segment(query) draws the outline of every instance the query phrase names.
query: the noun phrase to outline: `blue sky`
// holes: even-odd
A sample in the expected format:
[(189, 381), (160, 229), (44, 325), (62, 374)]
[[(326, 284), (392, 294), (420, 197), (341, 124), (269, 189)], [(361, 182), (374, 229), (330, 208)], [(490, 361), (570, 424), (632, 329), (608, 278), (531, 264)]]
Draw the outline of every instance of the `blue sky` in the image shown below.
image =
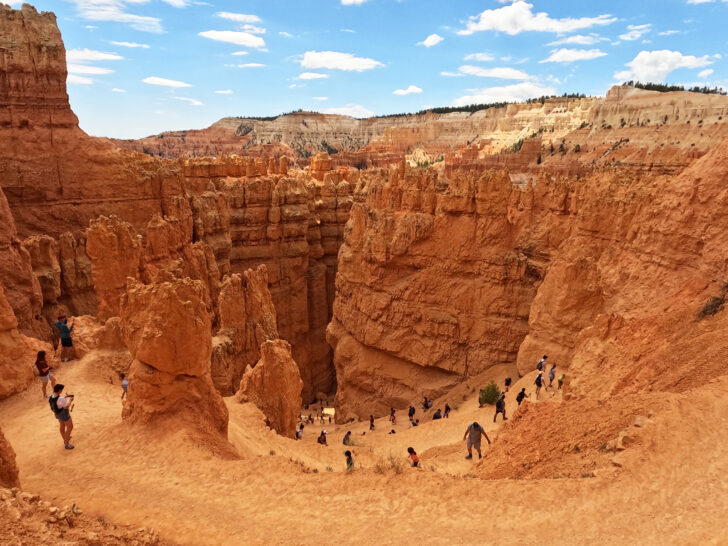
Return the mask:
[(628, 78), (672, 83), (728, 86), (726, 74), (728, 3), (724, 0), (671, 0), (591, 2), (564, 0), (480, 0), (36, 0), (36, 9), (56, 12), (68, 54), (70, 100), (83, 128), (91, 135), (134, 138), (173, 129), (202, 128), (225, 116), (272, 115), (300, 108), (361, 116), (413, 111), (435, 106), (523, 99), (544, 94), (571, 92), (601, 95), (614, 83)]

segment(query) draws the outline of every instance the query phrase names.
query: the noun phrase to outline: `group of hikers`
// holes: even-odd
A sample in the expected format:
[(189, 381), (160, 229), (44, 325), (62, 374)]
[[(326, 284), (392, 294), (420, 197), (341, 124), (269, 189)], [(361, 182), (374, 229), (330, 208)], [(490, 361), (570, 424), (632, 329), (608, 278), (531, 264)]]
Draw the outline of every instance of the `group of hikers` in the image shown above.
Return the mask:
[[(62, 394), (66, 386), (55, 381), (54, 368), (48, 363), (46, 351), (38, 351), (33, 368), (34, 374), (40, 379), (43, 398), (48, 400), (50, 408), (58, 421), (61, 435), (65, 449), (70, 450), (75, 448), (71, 441), (71, 432), (74, 426), (71, 414), (74, 407), (74, 394)], [(59, 333), (60, 357), (60, 362), (68, 362), (76, 359), (77, 357), (73, 343), (72, 333), (74, 328), (73, 321), (69, 322), (66, 316), (60, 315), (54, 325)], [(118, 373), (122, 388), (121, 399), (125, 399), (128, 393), (129, 381), (125, 373)], [(48, 397), (47, 388), (50, 382), (52, 394)]]

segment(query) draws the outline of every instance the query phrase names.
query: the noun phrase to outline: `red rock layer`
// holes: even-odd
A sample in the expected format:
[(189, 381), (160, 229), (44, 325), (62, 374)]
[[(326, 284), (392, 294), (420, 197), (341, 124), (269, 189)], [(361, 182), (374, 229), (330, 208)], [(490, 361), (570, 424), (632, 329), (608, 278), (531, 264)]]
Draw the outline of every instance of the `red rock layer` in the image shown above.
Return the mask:
[(9, 488), (20, 487), (19, 472), (15, 460), (15, 453), (12, 447), (3, 434), (0, 428), (0, 487)]

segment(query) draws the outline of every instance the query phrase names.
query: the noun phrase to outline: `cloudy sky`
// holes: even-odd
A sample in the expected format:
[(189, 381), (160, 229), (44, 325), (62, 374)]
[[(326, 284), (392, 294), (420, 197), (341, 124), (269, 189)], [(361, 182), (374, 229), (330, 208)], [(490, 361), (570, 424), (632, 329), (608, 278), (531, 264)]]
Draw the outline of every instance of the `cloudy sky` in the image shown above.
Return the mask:
[(300, 108), (363, 117), (378, 114), (417, 111), (427, 107), (525, 99), (534, 96), (575, 92), (602, 96), (612, 84), (626, 80), (728, 86), (726, 73), (728, 0), (614, 0), (610, 2), (518, 0), (36, 0), (35, 7), (56, 12), (67, 51), (68, 93), (83, 128), (92, 135), (134, 138), (172, 129), (204, 128), (225, 115), (272, 115)]

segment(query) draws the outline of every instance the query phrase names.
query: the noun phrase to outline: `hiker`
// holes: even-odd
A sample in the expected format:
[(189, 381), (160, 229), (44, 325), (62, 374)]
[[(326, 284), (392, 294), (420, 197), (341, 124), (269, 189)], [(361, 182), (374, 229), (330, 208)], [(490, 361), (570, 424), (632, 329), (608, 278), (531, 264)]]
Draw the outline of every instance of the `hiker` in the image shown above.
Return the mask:
[(560, 377), (559, 375), (558, 382), (558, 390), (561, 390), (563, 386), (565, 379), (565, 375), (563, 372)]
[(542, 359), (538, 362), (536, 367), (539, 372), (544, 371), (545, 367), (546, 367), (547, 355), (544, 355)]
[(370, 419), (369, 417), (370, 425), (369, 430), (373, 430), (375, 429), (374, 420), (374, 416), (370, 414)]
[(123, 400), (126, 398), (129, 384), (129, 380), (126, 377), (125, 373), (119, 373), (119, 377), (121, 380), (121, 384), (122, 390), (121, 399)]
[(547, 388), (551, 388), (555, 375), (556, 366), (554, 363), (550, 369), (548, 373), (549, 383)]
[(425, 396), (424, 397), (423, 406), (423, 410), (426, 411), (432, 406), (432, 401), (427, 398), (429, 397)]
[(64, 315), (60, 315), (55, 325), (59, 332), (61, 345), (61, 362), (75, 360), (75, 352), (73, 345), (71, 333), (73, 330), (73, 324), (71, 324), (69, 328), (67, 319)]
[(502, 393), (496, 402), (495, 406), (496, 408), (494, 417), (493, 421), (495, 424), (498, 413), (503, 413), (503, 420), (507, 420), (506, 413), (506, 408), (505, 393)]
[(319, 444), (328, 446), (327, 439), (327, 431), (323, 429), (317, 440)]
[(35, 366), (36, 370), (41, 382), (43, 397), (47, 398), (47, 385), (50, 381), (52, 388), (55, 387), (56, 383), (52, 373), (52, 369), (48, 364), (46, 360), (46, 351), (38, 351)]
[(390, 413), (389, 420), (390, 420), (392, 424), (396, 424), (396, 419), (395, 410), (394, 408), (390, 408)]
[(417, 420), (411, 421), (411, 427), (414, 427), (419, 426), (419, 419), (415, 419)]
[(512, 379), (511, 377), (506, 377), (504, 382), (505, 388), (505, 392), (508, 392), (511, 385)]
[(304, 425), (302, 422), (299, 426), (299, 427), (296, 432), (295, 437), (296, 440), (302, 440), (303, 434)]
[(74, 398), (73, 395), (62, 396), (61, 394), (64, 388), (64, 384), (58, 384), (53, 387), (53, 394), (48, 398), (50, 407), (59, 423), (60, 431), (64, 444), (65, 449), (69, 450), (75, 448), (70, 442), (73, 423), (70, 413), (70, 408)]
[(388, 434), (396, 434), (396, 431), (393, 429), (392, 428)]
[(307, 420), (307, 423), (314, 424), (315, 422), (313, 417), (312, 414), (309, 413)]
[(518, 394), (516, 398), (516, 400), (519, 406), (520, 406), (525, 397), (531, 395), (528, 395), (527, 396), (525, 386)]
[(351, 451), (347, 450), (343, 452), (346, 457), (346, 470), (349, 471), (353, 470), (354, 464), (354, 463)]
[(408, 416), (410, 420), (411, 422), (416, 412), (415, 407), (412, 405), (410, 405), (408, 411)]
[(432, 419), (434, 420), (438, 420), (442, 418), (441, 409), (440, 410), (439, 407), (433, 415)]
[(349, 446), (352, 445), (351, 435), (351, 431), (347, 431), (342, 441), (343, 445)]
[(443, 417), (445, 418), (449, 418), (449, 416), (451, 409), (448, 403), (446, 403), (445, 406)]
[(543, 384), (543, 373), (539, 372), (535, 380), (536, 389), (535, 393), (537, 401), (541, 388)]
[(411, 465), (413, 467), (418, 467), (419, 465), (419, 458), (417, 454), (413, 448), (408, 446), (407, 450), (412, 462)]
[(479, 423), (474, 422), (467, 427), (463, 440), (467, 440), (467, 445), (468, 455), (464, 458), (468, 459), (472, 459), (472, 449), (475, 448), (478, 453), (479, 459), (482, 458), (480, 446), (481, 446), (481, 436), (484, 435), (489, 445), (491, 442), (485, 431)]

